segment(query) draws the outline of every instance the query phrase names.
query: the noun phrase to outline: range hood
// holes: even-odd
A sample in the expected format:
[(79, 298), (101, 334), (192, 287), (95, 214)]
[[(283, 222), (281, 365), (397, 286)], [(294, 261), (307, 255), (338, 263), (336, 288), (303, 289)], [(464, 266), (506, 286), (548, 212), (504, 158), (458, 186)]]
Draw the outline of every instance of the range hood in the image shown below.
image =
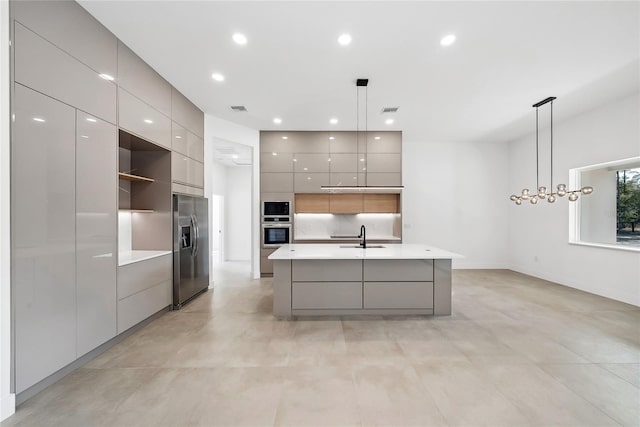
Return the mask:
[(401, 193), (405, 186), (321, 186), (321, 189), (327, 192), (332, 193), (394, 193), (396, 194)]
[[(331, 193), (401, 193), (405, 186), (372, 186), (366, 185), (368, 171), (365, 171), (365, 186), (334, 186), (330, 185), (326, 186), (321, 186), (321, 190)], [(367, 115), (368, 111), (367, 104), (368, 94), (367, 96), (368, 79), (356, 79), (357, 103), (357, 125), (358, 139), (360, 134), (360, 92), (359, 88), (363, 87), (365, 92), (365, 129), (364, 133), (366, 139), (367, 131)]]

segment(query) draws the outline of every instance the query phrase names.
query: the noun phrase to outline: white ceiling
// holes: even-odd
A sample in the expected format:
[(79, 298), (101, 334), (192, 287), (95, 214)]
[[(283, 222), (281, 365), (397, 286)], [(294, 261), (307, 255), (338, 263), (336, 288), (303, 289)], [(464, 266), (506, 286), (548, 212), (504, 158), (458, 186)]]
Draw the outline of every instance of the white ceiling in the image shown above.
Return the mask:
[[(320, 130), (356, 130), (356, 78), (369, 78), (368, 99), (368, 129), (404, 130), (405, 141), (452, 141), (507, 140), (532, 130), (532, 104), (548, 96), (557, 96), (555, 112), (560, 119), (594, 107), (598, 103), (639, 89), (640, 2), (397, 2), (332, 2), (94, 1), (83, 0), (83, 6), (205, 112), (255, 129)], [(385, 125), (380, 110), (387, 106), (400, 106), (392, 126)], [(250, 41), (244, 46), (235, 45), (230, 36), (235, 32), (244, 32)], [(351, 34), (354, 42), (346, 48), (339, 45), (336, 38), (345, 31)], [(451, 32), (458, 40), (448, 48), (440, 47), (439, 40)], [(222, 84), (212, 81), (211, 72), (220, 72), (227, 78)], [(245, 105), (248, 113), (232, 113), (230, 105)], [(279, 127), (271, 122), (276, 115), (284, 120)], [(330, 116), (340, 119), (339, 125), (328, 124)]]
[(252, 164), (252, 147), (246, 145), (224, 140), (222, 139), (214, 138), (212, 143), (213, 153), (213, 159), (217, 162), (225, 166), (229, 167), (248, 166)]

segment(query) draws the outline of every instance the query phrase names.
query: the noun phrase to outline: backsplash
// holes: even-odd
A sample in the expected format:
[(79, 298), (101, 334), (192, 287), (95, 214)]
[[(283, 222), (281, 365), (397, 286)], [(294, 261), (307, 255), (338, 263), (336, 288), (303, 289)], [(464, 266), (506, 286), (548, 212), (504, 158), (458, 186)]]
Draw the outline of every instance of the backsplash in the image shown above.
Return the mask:
[(327, 239), (333, 236), (358, 236), (361, 225), (365, 225), (367, 233), (367, 238), (373, 239), (377, 238), (380, 239), (401, 238), (401, 214), (360, 213), (362, 214), (294, 214), (294, 239)]

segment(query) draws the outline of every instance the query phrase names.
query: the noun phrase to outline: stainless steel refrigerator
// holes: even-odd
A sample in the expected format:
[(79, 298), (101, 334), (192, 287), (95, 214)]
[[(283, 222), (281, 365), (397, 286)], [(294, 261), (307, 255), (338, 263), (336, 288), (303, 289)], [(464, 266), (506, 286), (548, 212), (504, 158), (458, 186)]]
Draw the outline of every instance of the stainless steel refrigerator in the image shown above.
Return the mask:
[(208, 212), (208, 202), (206, 198), (173, 194), (173, 228), (174, 232), (173, 243), (173, 309), (179, 309), (185, 303), (208, 289), (209, 281)]

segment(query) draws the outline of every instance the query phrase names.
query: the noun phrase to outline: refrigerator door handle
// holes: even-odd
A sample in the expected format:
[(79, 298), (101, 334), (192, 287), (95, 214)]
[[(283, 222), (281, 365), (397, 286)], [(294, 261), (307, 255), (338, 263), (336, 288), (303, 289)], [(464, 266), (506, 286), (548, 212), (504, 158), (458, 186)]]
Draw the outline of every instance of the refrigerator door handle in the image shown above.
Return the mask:
[(197, 220), (195, 216), (196, 215), (191, 215), (191, 219), (193, 226), (193, 227), (195, 234), (193, 241), (193, 251), (192, 256), (195, 258), (197, 255), (199, 247), (199, 229)]

